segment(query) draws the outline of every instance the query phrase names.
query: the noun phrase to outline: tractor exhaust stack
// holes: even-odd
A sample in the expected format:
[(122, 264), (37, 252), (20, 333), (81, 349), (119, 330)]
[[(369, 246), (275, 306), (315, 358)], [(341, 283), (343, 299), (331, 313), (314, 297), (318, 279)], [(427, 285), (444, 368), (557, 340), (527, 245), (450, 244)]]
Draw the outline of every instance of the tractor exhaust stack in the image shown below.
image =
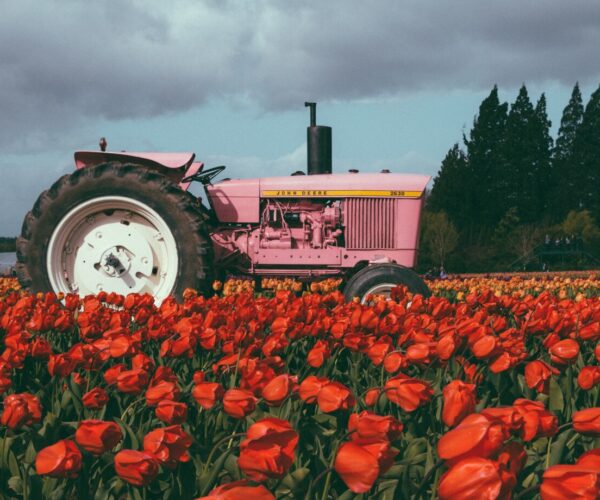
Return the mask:
[(332, 127), (326, 126), (316, 125), (316, 103), (312, 102), (305, 102), (305, 106), (310, 108), (310, 125), (307, 129), (307, 171), (308, 175), (323, 174), (332, 174)]

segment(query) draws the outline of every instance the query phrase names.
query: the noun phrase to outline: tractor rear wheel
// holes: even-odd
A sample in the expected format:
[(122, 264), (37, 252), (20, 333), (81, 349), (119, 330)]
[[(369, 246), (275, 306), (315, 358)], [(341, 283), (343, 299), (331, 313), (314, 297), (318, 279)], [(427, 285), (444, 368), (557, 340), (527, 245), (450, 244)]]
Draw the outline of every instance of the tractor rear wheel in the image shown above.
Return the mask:
[(395, 264), (373, 264), (362, 269), (351, 277), (344, 289), (344, 294), (347, 301), (351, 301), (356, 297), (360, 298), (361, 303), (365, 303), (368, 295), (381, 295), (389, 297), (392, 289), (398, 285), (403, 285), (407, 287), (410, 292), (420, 294), (426, 297), (430, 297), (430, 292), (427, 286), (421, 278), (411, 269)]
[(83, 296), (104, 291), (125, 295), (129, 293), (150, 293), (158, 303), (171, 294), (180, 298), (186, 288), (193, 288), (202, 292), (209, 288), (212, 248), (205, 225), (206, 217), (200, 210), (199, 202), (190, 194), (183, 191), (160, 173), (135, 164), (108, 163), (79, 170), (58, 180), (51, 188), (41, 194), (30, 212), (26, 215), (17, 245), (17, 273), (22, 285), (35, 291), (51, 291), (77, 294)]

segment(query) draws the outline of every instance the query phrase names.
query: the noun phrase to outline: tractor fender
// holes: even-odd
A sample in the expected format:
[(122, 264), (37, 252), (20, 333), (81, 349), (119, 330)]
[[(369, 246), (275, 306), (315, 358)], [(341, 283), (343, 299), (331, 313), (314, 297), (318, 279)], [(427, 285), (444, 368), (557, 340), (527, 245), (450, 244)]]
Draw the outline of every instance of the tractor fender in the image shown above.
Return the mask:
[(77, 151), (74, 155), (76, 169), (80, 169), (105, 163), (113, 162), (126, 163), (134, 163), (152, 169), (159, 171), (168, 177), (174, 182), (178, 184), (184, 191), (188, 189), (190, 182), (182, 183), (181, 180), (200, 171), (203, 166), (203, 162), (194, 162), (195, 154), (190, 152), (176, 153), (146, 152), (121, 152)]

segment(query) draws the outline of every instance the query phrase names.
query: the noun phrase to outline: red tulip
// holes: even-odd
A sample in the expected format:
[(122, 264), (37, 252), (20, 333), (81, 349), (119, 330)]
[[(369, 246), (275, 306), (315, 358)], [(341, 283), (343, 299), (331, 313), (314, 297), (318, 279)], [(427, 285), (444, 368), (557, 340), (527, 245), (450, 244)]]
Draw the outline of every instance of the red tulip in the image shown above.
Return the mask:
[(492, 407), (484, 409), (479, 413), (491, 420), (496, 420), (502, 423), (506, 429), (512, 432), (522, 431), (523, 423), (523, 417), (516, 408), (511, 406), (509, 407)]
[(558, 375), (560, 372), (556, 369), (543, 362), (543, 361), (536, 360), (528, 363), (525, 367), (525, 379), (528, 387), (534, 389), (540, 393), (548, 394), (551, 375)]
[(50, 446), (44, 448), (37, 453), (35, 460), (36, 471), (40, 475), (47, 475), (51, 477), (64, 478), (64, 477), (73, 478), (77, 476), (82, 464), (82, 454), (72, 440), (64, 439)]
[(440, 500), (471, 500), (475, 499), (488, 500), (495, 500), (499, 498), (500, 491), (502, 487), (502, 481), (497, 463), (485, 458), (477, 457), (470, 457), (462, 460), (453, 465), (441, 478), (439, 484), (438, 492)]
[(272, 417), (268, 417), (259, 421), (249, 427), (245, 439), (240, 445), (240, 452), (238, 464), (243, 473), (254, 481), (264, 481), (270, 478), (279, 478), (284, 476), (291, 466), (295, 458), (295, 452), (298, 442), (298, 435), (287, 421)]
[(75, 434), (75, 440), (81, 448), (95, 455), (100, 455), (111, 450), (122, 440), (123, 436), (121, 429), (116, 423), (99, 420), (84, 420), (78, 423), (78, 428)]
[(201, 382), (196, 385), (192, 391), (192, 395), (199, 405), (206, 410), (211, 409), (223, 396), (224, 392), (221, 384), (213, 382)]
[(443, 390), (443, 395), (444, 401), (442, 415), (442, 420), (444, 424), (450, 427), (454, 427), (468, 415), (475, 411), (476, 399), (476, 386), (473, 384), (467, 384), (459, 380), (454, 380), (446, 385)]
[(122, 450), (115, 455), (114, 459), (115, 471), (120, 478), (133, 485), (138, 486), (147, 486), (158, 475), (159, 469), (159, 464), (155, 457), (151, 454), (146, 452), (133, 450)]
[(575, 362), (578, 356), (580, 349), (578, 342), (572, 339), (565, 339), (555, 343), (549, 350), (552, 363), (553, 362), (560, 365), (566, 365)]
[(159, 402), (155, 409), (155, 413), (158, 419), (169, 425), (181, 424), (185, 422), (187, 417), (187, 404), (178, 402), (166, 400)]
[(253, 412), (256, 406), (256, 399), (250, 391), (242, 389), (228, 389), (223, 396), (223, 408), (226, 414), (234, 418), (238, 418), (240, 419)]
[(181, 391), (176, 382), (162, 380), (152, 385), (146, 390), (146, 402), (148, 406), (156, 406), (160, 401), (164, 400), (177, 401), (181, 395)]
[(393, 441), (399, 437), (403, 429), (403, 424), (391, 415), (381, 416), (375, 414), (367, 411), (364, 411), (359, 414), (354, 413), (350, 416), (348, 424), (348, 430), (352, 432), (350, 438), (353, 440), (363, 439), (364, 440), (384, 440)]
[(580, 328), (579, 331), (579, 338), (585, 341), (596, 341), (600, 339), (600, 322), (596, 321)]
[(262, 394), (263, 399), (271, 406), (278, 406), (282, 404), (285, 399), (289, 396), (294, 389), (296, 385), (295, 381), (296, 377), (292, 377), (287, 374), (282, 374), (274, 378), (263, 387)]
[(492, 457), (501, 447), (503, 443), (508, 437), (508, 432), (500, 421), (496, 420), (491, 420), (487, 417), (481, 414), (471, 414), (464, 419), (457, 427), (449, 431), (440, 438), (437, 445), (439, 457), (453, 464), (458, 462), (465, 458), (479, 457), (484, 458)]
[(103, 388), (97, 387), (83, 395), (82, 400), (84, 407), (95, 410), (100, 409), (106, 405), (109, 401), (109, 397), (106, 391)]
[(572, 498), (593, 500), (598, 498), (598, 493), (600, 490), (600, 470), (579, 465), (555, 465), (545, 470), (540, 490), (542, 500), (563, 500)]
[(383, 363), (384, 368), (387, 373), (395, 373), (401, 369), (408, 367), (408, 362), (406, 356), (398, 351), (395, 351), (390, 353), (384, 358)]
[(342, 384), (336, 381), (325, 384), (318, 393), (317, 400), (318, 406), (324, 413), (328, 413), (342, 409), (346, 410), (355, 405), (354, 398), (350, 390)]
[(543, 403), (520, 398), (514, 401), (513, 407), (520, 413), (523, 418), (523, 424), (521, 436), (524, 441), (530, 441), (537, 438), (553, 436), (557, 432), (558, 426), (558, 421), (556, 416), (545, 409)]
[(428, 383), (417, 379), (411, 378), (403, 374), (400, 374), (386, 381), (385, 388), (386, 396), (392, 402), (400, 406), (404, 411), (409, 412), (415, 411), (419, 407), (430, 400), (433, 395), (433, 390)]
[(248, 499), (257, 500), (275, 500), (275, 496), (271, 493), (262, 485), (252, 486), (245, 479), (222, 485), (214, 489), (206, 496), (198, 498), (197, 500), (244, 500)]
[(134, 369), (130, 370), (121, 371), (117, 377), (117, 387), (120, 392), (131, 394), (139, 395), (148, 384), (150, 377), (147, 371), (140, 369)]
[(600, 383), (600, 367), (596, 366), (584, 366), (580, 371), (577, 378), (577, 381), (580, 388), (587, 391), (591, 389)]
[(328, 357), (329, 359), (331, 352), (330, 354), (329, 344), (322, 340), (318, 340), (311, 350), (309, 352), (307, 356), (307, 363), (311, 366), (315, 368), (319, 368)]
[(42, 410), (40, 403), (37, 397), (28, 393), (22, 393), (18, 394), (13, 394), (9, 395), (4, 398), (4, 409), (0, 421), (2, 425), (14, 430), (18, 429), (25, 425), (29, 426), (40, 421)]
[(155, 364), (152, 358), (142, 353), (138, 353), (131, 358), (131, 364), (133, 369), (142, 369), (148, 372), (152, 372), (155, 368)]
[(362, 443), (362, 440), (345, 442), (340, 446), (335, 459), (334, 468), (349, 489), (355, 493), (363, 493), (369, 491), (380, 474), (384, 473), (392, 464), (397, 451), (391, 448), (388, 441)]
[(600, 471), (600, 448), (596, 448), (591, 450), (584, 453), (577, 459), (576, 464), (582, 467), (591, 468)]
[(319, 393), (324, 386), (329, 383), (329, 379), (323, 377), (309, 376), (301, 382), (299, 389), (299, 394), (301, 399), (307, 403), (314, 403), (316, 400)]
[(596, 437), (600, 437), (600, 407), (595, 407), (577, 411), (573, 416), (573, 429), (579, 433)]
[(143, 448), (145, 452), (151, 454), (162, 464), (170, 468), (174, 468), (178, 462), (185, 462), (189, 461), (188, 449), (192, 443), (192, 437), (184, 431), (179, 424), (171, 426), (157, 429), (146, 434), (143, 441)]
[(377, 403), (381, 391), (377, 388), (373, 388), (366, 391), (364, 398), (366, 406), (373, 406)]
[(116, 385), (117, 381), (118, 375), (126, 369), (126, 365), (120, 363), (113, 366), (105, 370), (103, 376), (106, 382), (109, 386)]

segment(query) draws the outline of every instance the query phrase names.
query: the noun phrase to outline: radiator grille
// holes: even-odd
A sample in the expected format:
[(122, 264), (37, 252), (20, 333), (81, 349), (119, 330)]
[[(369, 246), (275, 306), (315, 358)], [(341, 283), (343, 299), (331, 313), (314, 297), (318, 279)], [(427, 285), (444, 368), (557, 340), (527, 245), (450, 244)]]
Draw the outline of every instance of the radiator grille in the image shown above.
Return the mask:
[(391, 249), (395, 248), (396, 218), (396, 199), (348, 198), (345, 203), (346, 248), (351, 249)]

